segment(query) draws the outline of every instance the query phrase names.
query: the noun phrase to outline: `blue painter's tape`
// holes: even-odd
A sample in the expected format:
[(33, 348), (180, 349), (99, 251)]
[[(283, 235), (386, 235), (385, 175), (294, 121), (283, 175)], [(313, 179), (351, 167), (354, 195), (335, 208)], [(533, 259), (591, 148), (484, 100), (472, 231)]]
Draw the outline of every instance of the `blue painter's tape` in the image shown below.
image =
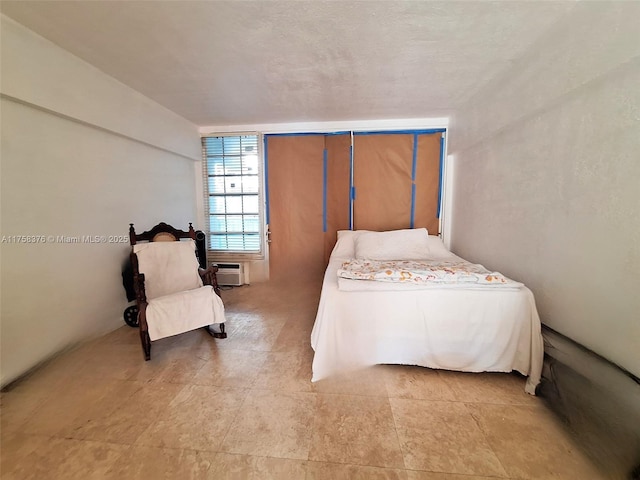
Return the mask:
[(326, 136), (339, 135), (343, 135), (350, 134), (350, 131), (340, 131), (336, 132), (308, 132), (286, 133), (275, 133), (265, 134), (265, 136), (274, 137), (281, 137), (302, 136), (315, 136), (319, 135)]
[(418, 139), (418, 134), (414, 134), (413, 143), (413, 147), (412, 168), (412, 180), (414, 183), (416, 179), (417, 165), (417, 161)]
[(414, 134), (413, 137), (412, 169), (412, 185), (411, 198), (410, 221), (410, 228), (414, 228), (415, 220), (416, 194), (416, 183), (415, 185), (417, 170), (417, 162), (418, 140), (418, 134)]
[(326, 148), (323, 151), (323, 232), (327, 232), (327, 203), (328, 181), (328, 152)]
[(349, 229), (353, 231), (353, 202), (355, 197), (354, 176), (354, 164), (353, 147), (353, 143), (350, 147), (350, 181), (349, 204)]
[(264, 139), (264, 173), (265, 195), (265, 216), (266, 224), (269, 225), (270, 223), (269, 187), (268, 176), (268, 156), (267, 137), (265, 134)]
[(410, 228), (414, 228), (415, 209), (416, 191), (416, 184), (414, 183), (412, 184), (411, 201), (410, 222)]
[(440, 218), (441, 212), (441, 207), (443, 184), (444, 159), (445, 149), (445, 138), (443, 134), (440, 143), (440, 154), (439, 177), (438, 195), (437, 210), (437, 218)]
[(447, 130), (444, 128), (437, 128), (435, 129), (427, 129), (405, 130), (393, 130), (371, 131), (354, 131), (352, 135), (373, 135), (396, 134), (429, 134), (445, 132)]

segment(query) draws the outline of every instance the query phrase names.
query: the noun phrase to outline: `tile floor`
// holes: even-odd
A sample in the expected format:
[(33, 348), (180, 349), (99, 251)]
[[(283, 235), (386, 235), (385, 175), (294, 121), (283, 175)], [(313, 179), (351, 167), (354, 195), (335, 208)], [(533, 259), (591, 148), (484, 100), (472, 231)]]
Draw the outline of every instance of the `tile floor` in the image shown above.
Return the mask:
[(222, 291), (227, 310), (228, 339), (213, 339), (201, 330), (154, 342), (151, 361), (144, 363), (137, 330), (126, 326), (56, 358), (1, 393), (1, 477), (7, 479), (356, 479), (459, 480), (516, 479), (607, 479), (606, 474), (597, 471), (539, 399), (524, 393), (524, 378), (514, 374), (468, 374), (402, 366), (378, 366), (364, 371), (311, 384), (312, 351), (308, 343), (320, 291), (319, 283), (274, 284), (264, 283)]

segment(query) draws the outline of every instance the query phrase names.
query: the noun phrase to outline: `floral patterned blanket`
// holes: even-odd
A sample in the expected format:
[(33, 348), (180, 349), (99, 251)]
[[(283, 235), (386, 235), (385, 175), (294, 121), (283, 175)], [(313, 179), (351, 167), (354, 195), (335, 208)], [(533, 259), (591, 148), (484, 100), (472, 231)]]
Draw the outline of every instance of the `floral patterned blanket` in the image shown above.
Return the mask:
[(337, 273), (338, 277), (357, 280), (372, 280), (376, 281), (413, 284), (458, 285), (507, 286), (512, 288), (521, 285), (496, 272), (491, 272), (479, 264), (474, 264), (464, 261), (381, 261), (352, 259), (344, 262)]

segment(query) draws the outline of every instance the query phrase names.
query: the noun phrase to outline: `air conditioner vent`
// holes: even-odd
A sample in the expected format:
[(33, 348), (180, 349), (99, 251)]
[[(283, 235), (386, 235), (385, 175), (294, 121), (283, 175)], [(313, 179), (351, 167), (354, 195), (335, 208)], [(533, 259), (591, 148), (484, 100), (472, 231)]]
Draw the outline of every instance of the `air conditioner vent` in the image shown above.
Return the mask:
[(232, 286), (239, 286), (245, 284), (244, 263), (217, 263), (218, 268), (217, 279), (219, 285)]

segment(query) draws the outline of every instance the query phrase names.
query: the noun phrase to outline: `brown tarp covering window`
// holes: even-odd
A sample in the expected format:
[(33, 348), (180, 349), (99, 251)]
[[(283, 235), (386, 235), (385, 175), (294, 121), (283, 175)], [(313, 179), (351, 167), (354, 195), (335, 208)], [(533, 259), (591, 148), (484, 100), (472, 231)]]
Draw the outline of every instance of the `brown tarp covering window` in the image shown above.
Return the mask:
[(440, 164), (440, 145), (442, 133), (436, 133), (434, 134), (422, 134), (418, 135), (416, 162), (416, 180), (415, 178), (416, 189), (414, 223), (414, 228), (418, 228), (425, 227), (431, 235), (437, 235), (439, 231), (439, 221), (437, 214), (439, 188)]
[(410, 228), (410, 221), (412, 184), (413, 134), (370, 134), (370, 135), (354, 135), (354, 185), (355, 189), (354, 212), (354, 229), (375, 230), (377, 231)]
[[(269, 260), (270, 278), (277, 280), (301, 276), (321, 276), (336, 240), (336, 231), (349, 229), (351, 184), (351, 134), (310, 134), (300, 135), (267, 136), (267, 147), (270, 231)], [(388, 133), (353, 135), (353, 185), (357, 193), (353, 204), (353, 228), (380, 231), (412, 227), (412, 192), (415, 187), (415, 201), (413, 205), (413, 228), (425, 227), (433, 234), (437, 234), (439, 223), (437, 215), (441, 134)], [(415, 179), (414, 174), (414, 151), (415, 155)]]
[(350, 155), (351, 137), (349, 133), (342, 135), (326, 135), (325, 140), (325, 145), (327, 152), (327, 228), (325, 234), (325, 252), (324, 257), (326, 265), (337, 238), (337, 230), (349, 230), (350, 166)]
[(311, 135), (309, 136), (279, 136), (267, 137), (270, 233), (269, 260), (270, 278), (278, 280), (300, 276), (321, 275), (324, 267), (323, 202), (323, 163), (324, 135)]

